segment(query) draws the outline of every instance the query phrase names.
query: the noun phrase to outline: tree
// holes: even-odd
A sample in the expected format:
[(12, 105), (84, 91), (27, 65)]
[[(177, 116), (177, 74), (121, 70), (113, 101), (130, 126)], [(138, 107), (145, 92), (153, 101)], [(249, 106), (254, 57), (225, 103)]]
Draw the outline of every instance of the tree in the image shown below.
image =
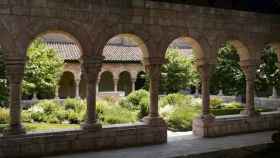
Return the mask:
[(7, 83), (5, 72), (4, 54), (5, 53), (3, 49), (2, 50), (0, 46), (0, 105), (7, 101), (8, 92)]
[(262, 61), (260, 65), (257, 70), (256, 88), (258, 93), (262, 92), (261, 96), (262, 95), (271, 95), (267, 92), (269, 92), (270, 88), (275, 87), (279, 88), (280, 86), (280, 82), (279, 84), (280, 78), (280, 72), (276, 64), (278, 63), (277, 55), (275, 51), (272, 47), (266, 47), (262, 53), (261, 61)]
[(194, 61), (194, 57), (189, 58), (180, 53), (178, 49), (171, 49), (171, 48), (167, 50), (167, 56), (166, 54), (167, 62), (167, 63), (162, 66), (161, 71), (162, 74), (160, 88), (161, 92), (170, 93), (174, 93), (187, 88), (188, 87), (195, 86), (198, 84), (199, 80), (198, 74), (195, 67)]
[(246, 82), (245, 81), (245, 76), (239, 64), (240, 59), (236, 49), (229, 44), (227, 43), (218, 53), (217, 60), (217, 64), (216, 66), (210, 82), (210, 90), (212, 93), (216, 93), (220, 90), (223, 90), (224, 94), (229, 95), (245, 95)]
[(34, 93), (44, 95), (44, 94), (48, 96), (53, 93), (60, 77), (63, 70), (63, 59), (60, 58), (57, 53), (54, 49), (48, 48), (46, 44), (39, 40), (35, 40), (31, 45), (29, 49), (27, 54), (29, 58), (28, 63), (27, 61), (25, 72), (23, 84), (23, 90), (24, 94), (30, 95)]

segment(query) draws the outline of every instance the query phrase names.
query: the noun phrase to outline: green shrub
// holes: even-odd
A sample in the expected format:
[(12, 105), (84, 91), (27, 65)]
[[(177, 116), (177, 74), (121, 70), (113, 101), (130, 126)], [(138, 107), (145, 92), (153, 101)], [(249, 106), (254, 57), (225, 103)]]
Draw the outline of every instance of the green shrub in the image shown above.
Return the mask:
[(214, 109), (218, 109), (221, 108), (224, 101), (220, 98), (216, 97), (212, 98), (210, 100), (210, 107)]
[(245, 109), (243, 108), (226, 108), (222, 109), (210, 109), (210, 112), (215, 115), (218, 116), (229, 115), (240, 114), (241, 111)]
[(0, 124), (7, 124), (9, 121), (9, 113), (8, 109), (4, 108), (0, 108)]
[(235, 102), (231, 102), (229, 103), (225, 103), (224, 102), (223, 107), (227, 109), (234, 108), (232, 109), (237, 108), (245, 108), (240, 104), (242, 103)]
[(132, 107), (132, 109), (140, 110), (141, 106), (140, 108), (140, 102), (145, 98), (149, 98), (149, 92), (145, 90), (140, 90), (133, 92), (128, 95), (127, 98), (128, 102), (131, 103)]
[(23, 110), (22, 113), (22, 119), (21, 117), (22, 121), (23, 122), (28, 123), (32, 123), (33, 121), (32, 116), (31, 118), (31, 113), (25, 110)]
[(140, 119), (148, 115), (149, 113), (149, 98), (145, 97), (147, 98), (142, 98), (142, 99), (139, 104), (140, 105), (140, 109), (138, 114), (137, 114), (139, 119)]
[(132, 112), (125, 108), (121, 107), (117, 105), (115, 106), (109, 107), (105, 109), (103, 115), (104, 115), (103, 122), (105, 124), (116, 124), (129, 123), (133, 123), (137, 121), (137, 116), (136, 112)]
[(161, 98), (160, 101), (160, 107), (164, 107), (168, 105), (174, 106), (179, 105), (188, 105), (193, 106), (192, 97), (190, 96), (185, 95), (178, 93), (173, 93), (175, 94), (170, 94)]
[(165, 118), (166, 122), (167, 120), (168, 127), (176, 130), (183, 131), (183, 130), (186, 131), (192, 130), (192, 120), (199, 116), (200, 112), (199, 108), (198, 107), (190, 106), (176, 106)]
[(83, 100), (75, 99), (71, 99), (69, 98), (65, 100), (63, 104), (63, 106), (64, 106), (66, 110), (73, 110), (78, 113), (82, 112), (82, 111), (86, 110), (86, 102)]

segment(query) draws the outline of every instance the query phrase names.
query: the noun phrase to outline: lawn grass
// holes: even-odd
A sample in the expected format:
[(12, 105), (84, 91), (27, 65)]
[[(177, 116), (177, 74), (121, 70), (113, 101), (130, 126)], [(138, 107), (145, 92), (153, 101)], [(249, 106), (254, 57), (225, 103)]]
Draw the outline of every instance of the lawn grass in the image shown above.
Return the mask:
[[(76, 124), (56, 124), (40, 123), (25, 123), (23, 124), (27, 131), (28, 132), (37, 132), (52, 131), (66, 129), (76, 129), (80, 128), (80, 125)], [(5, 128), (9, 125), (6, 124), (0, 124), (0, 133), (2, 133), (4, 129)]]

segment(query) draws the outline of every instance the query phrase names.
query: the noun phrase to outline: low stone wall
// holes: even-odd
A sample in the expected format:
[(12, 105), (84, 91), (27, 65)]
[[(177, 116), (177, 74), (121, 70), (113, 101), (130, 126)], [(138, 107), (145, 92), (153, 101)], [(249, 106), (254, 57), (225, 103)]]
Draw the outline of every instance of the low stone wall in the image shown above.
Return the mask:
[(108, 126), (94, 132), (92, 132), (81, 130), (63, 131), (51, 133), (35, 133), (18, 136), (0, 137), (0, 158), (9, 158), (22, 157), (27, 158), (34, 157), (38, 157), (50, 155), (63, 154), (76, 152), (89, 151), (95, 151), (107, 149), (121, 148), (124, 147), (137, 146), (153, 144), (159, 144), (167, 142), (167, 127), (155, 127), (149, 126), (143, 123), (138, 123), (133, 125), (120, 125)]
[(209, 120), (203, 120), (199, 118), (195, 119), (193, 122), (193, 133), (198, 136), (209, 137), (216, 137), (235, 134), (249, 133), (253, 132), (270, 130), (274, 130), (279, 128), (280, 126), (280, 111), (275, 111), (273, 112), (266, 112), (261, 114), (260, 116), (249, 118), (247, 116), (239, 115), (222, 116), (218, 117), (211, 121)]
[[(280, 108), (280, 98), (273, 98), (259, 97), (255, 97), (255, 105), (256, 107), (272, 109), (276, 109)], [(226, 102), (232, 102), (236, 101), (237, 102), (241, 102), (241, 98), (240, 98), (233, 96), (221, 96), (213, 95), (210, 97), (216, 97), (220, 98)]]

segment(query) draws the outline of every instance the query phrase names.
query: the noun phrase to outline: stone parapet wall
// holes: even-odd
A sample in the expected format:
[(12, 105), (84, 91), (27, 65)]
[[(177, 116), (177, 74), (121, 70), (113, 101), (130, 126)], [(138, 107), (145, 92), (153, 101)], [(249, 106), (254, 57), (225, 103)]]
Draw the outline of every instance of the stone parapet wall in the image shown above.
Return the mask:
[(153, 144), (159, 144), (167, 142), (167, 127), (153, 127), (146, 125), (143, 123), (139, 123), (134, 125), (118, 125), (108, 126), (101, 129), (95, 132), (91, 132), (80, 130), (65, 131), (61, 131), (50, 133), (34, 133), (20, 136), (0, 137), (0, 158), (21, 157), (36, 157), (59, 154), (65, 154), (70, 152), (95, 151), (107, 149), (112, 149), (125, 147), (132, 146), (137, 146)]
[[(280, 98), (272, 98), (260, 97), (256, 97), (254, 98), (255, 106), (261, 108), (275, 109), (275, 110), (280, 108)], [(226, 102), (241, 102), (241, 98), (239, 98), (235, 96), (222, 96), (212, 95), (211, 98), (220, 98)]]
[(206, 137), (216, 137), (229, 135), (236, 134), (248, 133), (261, 131), (272, 130), (278, 129), (280, 126), (280, 111), (276, 111), (274, 112), (270, 112), (262, 113), (260, 116), (248, 118), (249, 117), (241, 115), (237, 115), (223, 116), (217, 117), (213, 120), (204, 120), (200, 118), (194, 120), (193, 123), (193, 133), (196, 135)]

